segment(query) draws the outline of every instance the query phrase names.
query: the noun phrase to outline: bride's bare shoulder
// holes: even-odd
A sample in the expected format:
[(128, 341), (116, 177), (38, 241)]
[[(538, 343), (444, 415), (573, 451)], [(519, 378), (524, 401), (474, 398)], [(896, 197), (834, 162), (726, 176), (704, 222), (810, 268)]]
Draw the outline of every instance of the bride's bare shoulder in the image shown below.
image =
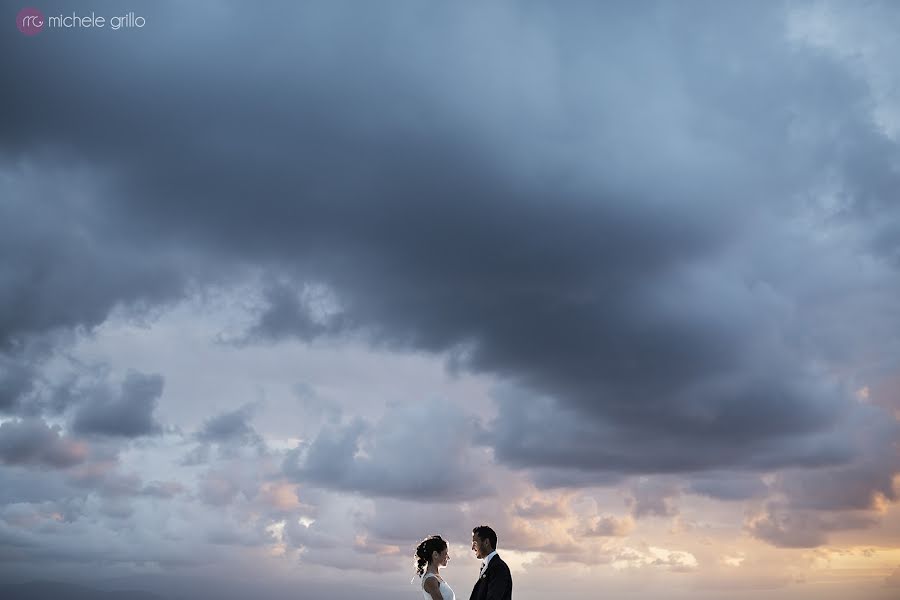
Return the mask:
[(424, 578), (423, 584), (423, 588), (429, 593), (433, 591), (438, 590), (440, 586), (440, 582), (437, 576), (430, 576)]

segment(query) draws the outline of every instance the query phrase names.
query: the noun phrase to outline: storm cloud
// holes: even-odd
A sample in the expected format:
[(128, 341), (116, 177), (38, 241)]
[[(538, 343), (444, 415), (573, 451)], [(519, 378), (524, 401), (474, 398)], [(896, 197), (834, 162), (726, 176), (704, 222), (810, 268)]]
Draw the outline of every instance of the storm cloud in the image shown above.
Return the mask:
[(161, 432), (161, 426), (155, 419), (153, 414), (157, 401), (163, 390), (164, 380), (160, 375), (149, 375), (133, 372), (128, 374), (122, 383), (120, 391), (116, 394), (104, 386), (88, 390), (89, 396), (78, 405), (73, 416), (72, 425), (73, 431), (85, 434), (96, 434), (112, 436), (133, 437), (156, 434)]
[[(0, 116), (0, 412), (0, 479), (22, 482), (24, 498), (64, 493), (10, 469), (59, 469), (107, 503), (89, 508), (121, 522), (146, 517), (147, 503), (186, 503), (228, 513), (240, 531), (198, 536), (213, 545), (253, 547), (275, 538), (285, 553), (319, 547), (312, 564), (340, 565), (341, 546), (367, 530), (357, 549), (377, 555), (360, 568), (374, 569), (395, 557), (405, 529), (383, 502), (420, 503), (408, 513), (423, 519), (432, 506), (448, 508), (438, 525), (459, 529), (464, 516), (451, 503), (497, 501), (503, 478), (522, 477), (515, 492), (622, 487), (631, 516), (593, 515), (586, 537), (624, 538), (651, 517), (673, 519), (690, 499), (756, 503), (743, 528), (777, 547), (823, 545), (831, 533), (873, 526), (879, 505), (897, 502), (897, 399), (890, 382), (898, 370), (900, 211), (897, 204), (900, 115), (896, 109), (896, 7), (876, 2), (853, 14), (829, 3), (522, 3), (425, 5), (398, 0), (385, 5), (350, 3), (266, 3), (251, 10), (235, 2), (140, 7), (148, 26), (130, 31), (46, 31), (37, 36), (0, 35), (6, 96)], [(490, 380), (487, 402), (449, 397), (434, 389), (411, 389), (406, 404), (357, 382), (349, 399), (338, 376), (311, 395), (297, 381), (272, 383), (271, 370), (241, 361), (256, 349), (355, 345), (376, 353), (426, 356), (446, 363), (447, 372)], [(155, 321), (187, 302), (220, 303), (221, 313), (199, 315), (229, 332), (215, 338), (222, 373), (184, 359), (192, 376), (164, 373), (162, 356), (181, 355), (170, 339), (204, 330), (187, 317), (167, 330)], [(104, 327), (132, 319), (147, 328), (121, 344), (135, 365), (97, 377), (95, 357), (78, 357), (78, 342), (102, 337)], [(373, 515), (307, 505), (277, 485), (375, 503)], [(252, 382), (234, 392), (241, 402), (213, 407), (207, 390), (240, 370)], [(564, 519), (553, 502), (512, 500), (521, 519)], [(146, 448), (160, 458), (140, 463), (154, 474), (138, 477), (122, 465)], [(107, 460), (84, 459), (75, 438), (110, 447)], [(679, 554), (665, 554), (659, 565), (690, 570)], [(122, 12), (119, 4), (100, 2), (96, 12)], [(41, 8), (47, 14), (72, 10), (58, 2)], [(187, 480), (170, 480), (165, 470), (176, 466)], [(328, 527), (354, 514), (338, 532)]]
[[(704, 4), (678, 9), (661, 3), (651, 23), (636, 11), (586, 8), (559, 15), (554, 27), (514, 29), (508, 17), (538, 24), (546, 8), (502, 7), (485, 15), (516, 47), (496, 46), (486, 36), (461, 46), (471, 9), (414, 11), (398, 21), (373, 8), (364, 8), (370, 27), (333, 20), (347, 7), (286, 7), (306, 49), (296, 53), (278, 25), (270, 39), (285, 61), (264, 60), (265, 47), (238, 33), (214, 54), (187, 54), (178, 71), (161, 68), (183, 39), (140, 63), (142, 83), (163, 92), (149, 102), (126, 85), (129, 60), (109, 62), (107, 52), (129, 58), (154, 39), (79, 40), (79, 47), (105, 74), (106, 95), (59, 78), (36, 78), (42, 63), (74, 41), (58, 35), (32, 51), (7, 74), (45, 99), (57, 85), (76, 90), (64, 110), (39, 100), (11, 107), (4, 145), (7, 154), (39, 161), (38, 147), (55, 147), (51, 165), (69, 165), (75, 150), (108, 176), (83, 176), (92, 193), (64, 200), (81, 233), (24, 230), (6, 242), (19, 253), (40, 245), (48, 270), (73, 276), (82, 265), (96, 265), (97, 285), (52, 289), (13, 284), (21, 314), (8, 311), (7, 337), (21, 330), (99, 323), (114, 303), (160, 300), (180, 292), (178, 281), (211, 278), (255, 264), (279, 275), (267, 287), (253, 337), (308, 339), (354, 332), (385, 346), (454, 354), (464, 368), (505, 377), (547, 398), (586, 429), (564, 435), (587, 440), (558, 452), (542, 441), (531, 447), (524, 416), (540, 408), (524, 395), (496, 433), (498, 458), (523, 465), (654, 472), (739, 466), (753, 468), (831, 464), (850, 460), (846, 448), (826, 436), (844, 416), (846, 396), (819, 366), (837, 352), (854, 352), (855, 336), (827, 320), (830, 311), (856, 308), (857, 294), (815, 297), (825, 282), (809, 264), (824, 252), (851, 260), (873, 252), (866, 239), (815, 240), (816, 201), (802, 198), (838, 178), (845, 190), (848, 226), (867, 221), (861, 206), (896, 178), (883, 156), (896, 152), (891, 139), (873, 129), (870, 114), (855, 104), (868, 90), (839, 63), (772, 32), (783, 17), (774, 6), (723, 10)], [(402, 53), (400, 31), (429, 30), (426, 53)], [(840, 271), (827, 284), (877, 295), (858, 272)], [(56, 202), (48, 191), (42, 201), (11, 203), (9, 224)], [(493, 80), (474, 58), (487, 54), (495, 64), (534, 65)], [(139, 261), (160, 274), (145, 274), (119, 245), (143, 243)], [(831, 122), (845, 140), (838, 151), (821, 121)], [(596, 70), (613, 52), (622, 60), (617, 70)], [(34, 311), (36, 296), (67, 301)], [(273, 75), (290, 64), (291, 77), (275, 87)], [(190, 129), (190, 140), (173, 146), (167, 141)], [(113, 260), (129, 271), (126, 279), (104, 263)], [(231, 89), (237, 72), (246, 82), (236, 94)], [(161, 6), (154, 18), (165, 23), (170, 8)], [(207, 274), (192, 269), (203, 264), (217, 265)], [(173, 252), (192, 259), (174, 264)], [(694, 36), (672, 35), (686, 26)], [(858, 164), (874, 158), (864, 175)]]

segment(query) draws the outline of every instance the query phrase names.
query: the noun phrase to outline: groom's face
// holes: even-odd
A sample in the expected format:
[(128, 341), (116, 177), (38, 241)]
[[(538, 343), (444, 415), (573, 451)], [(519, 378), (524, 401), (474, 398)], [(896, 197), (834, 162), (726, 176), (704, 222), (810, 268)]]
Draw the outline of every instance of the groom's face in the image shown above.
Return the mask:
[(490, 541), (479, 538), (477, 534), (473, 533), (472, 540), (472, 549), (475, 553), (476, 558), (480, 559), (484, 558), (493, 551), (490, 544)]

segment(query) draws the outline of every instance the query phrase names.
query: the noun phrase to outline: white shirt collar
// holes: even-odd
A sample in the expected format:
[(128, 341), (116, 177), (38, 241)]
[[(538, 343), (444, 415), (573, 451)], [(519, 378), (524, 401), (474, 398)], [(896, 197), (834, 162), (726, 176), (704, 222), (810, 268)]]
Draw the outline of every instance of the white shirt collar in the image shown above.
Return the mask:
[(497, 553), (496, 550), (494, 550), (484, 558), (482, 568), (482, 573), (486, 569), (489, 562)]

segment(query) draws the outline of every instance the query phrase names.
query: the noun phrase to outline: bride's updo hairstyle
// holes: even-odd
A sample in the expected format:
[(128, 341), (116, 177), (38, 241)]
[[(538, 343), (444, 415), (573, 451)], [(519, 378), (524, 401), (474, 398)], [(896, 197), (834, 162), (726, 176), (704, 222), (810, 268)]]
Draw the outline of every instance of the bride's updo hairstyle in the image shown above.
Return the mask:
[(432, 535), (420, 542), (416, 549), (415, 558), (416, 556), (416, 569), (419, 577), (423, 576), (426, 565), (431, 562), (433, 552), (441, 553), (447, 548), (448, 544), (440, 535)]

